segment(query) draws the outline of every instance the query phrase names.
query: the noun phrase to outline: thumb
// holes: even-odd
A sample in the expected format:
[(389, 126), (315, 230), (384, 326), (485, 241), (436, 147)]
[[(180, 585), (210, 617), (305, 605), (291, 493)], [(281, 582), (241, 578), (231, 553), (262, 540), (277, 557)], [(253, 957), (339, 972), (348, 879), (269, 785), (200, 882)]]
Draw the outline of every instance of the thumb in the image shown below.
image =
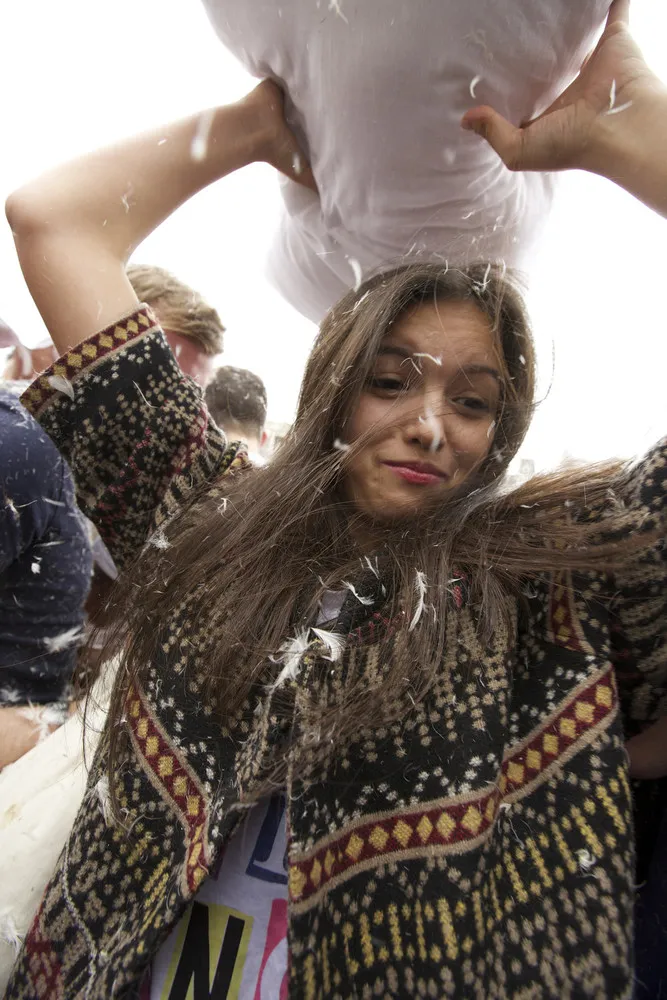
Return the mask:
[(529, 165), (523, 163), (524, 139), (524, 130), (513, 125), (502, 116), (489, 106), (481, 106), (467, 111), (461, 121), (462, 128), (475, 132), (486, 140), (510, 170), (529, 169)]
[(309, 162), (301, 150), (293, 135), (289, 133), (287, 141), (283, 142), (274, 160), (273, 164), (279, 171), (292, 180), (318, 193), (318, 189)]
[(297, 148), (292, 154), (291, 163), (291, 170), (286, 174), (298, 183), (318, 193), (317, 185), (310, 165), (301, 151)]

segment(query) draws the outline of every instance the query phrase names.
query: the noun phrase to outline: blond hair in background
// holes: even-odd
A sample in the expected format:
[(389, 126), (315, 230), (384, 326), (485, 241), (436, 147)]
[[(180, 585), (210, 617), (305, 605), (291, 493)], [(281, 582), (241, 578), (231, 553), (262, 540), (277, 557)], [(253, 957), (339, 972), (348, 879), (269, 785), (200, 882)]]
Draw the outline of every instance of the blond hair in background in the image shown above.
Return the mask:
[(127, 276), (139, 300), (150, 305), (157, 314), (162, 327), (193, 340), (208, 357), (216, 356), (223, 350), (223, 337), (225, 329), (216, 310), (207, 303), (201, 295), (165, 269), (151, 265), (130, 265), (127, 269)]

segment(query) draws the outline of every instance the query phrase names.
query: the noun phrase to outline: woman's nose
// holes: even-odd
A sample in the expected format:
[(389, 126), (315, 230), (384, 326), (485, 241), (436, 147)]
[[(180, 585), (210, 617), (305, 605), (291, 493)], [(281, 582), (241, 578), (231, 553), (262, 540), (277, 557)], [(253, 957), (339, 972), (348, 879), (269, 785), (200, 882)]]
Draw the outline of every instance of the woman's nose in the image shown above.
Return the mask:
[(436, 411), (432, 403), (425, 401), (422, 411), (418, 415), (411, 431), (416, 442), (424, 449), (434, 453), (439, 451), (445, 444), (445, 429), (443, 415), (439, 406)]

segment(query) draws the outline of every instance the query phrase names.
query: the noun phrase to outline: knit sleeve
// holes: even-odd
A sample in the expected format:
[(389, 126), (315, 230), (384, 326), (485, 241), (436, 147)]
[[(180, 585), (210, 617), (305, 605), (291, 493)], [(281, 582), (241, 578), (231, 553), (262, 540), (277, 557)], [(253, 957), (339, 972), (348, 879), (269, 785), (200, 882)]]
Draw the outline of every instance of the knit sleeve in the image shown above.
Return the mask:
[(129, 565), (150, 537), (184, 503), (193, 490), (232, 467), (246, 462), (235, 446), (228, 448), (223, 433), (210, 418), (198, 385), (182, 373), (151, 310), (145, 304), (115, 324), (79, 344), (48, 369), (28, 388), (21, 401), (40, 423), (72, 468), (80, 509), (93, 521), (120, 571)]
[(653, 536), (654, 540), (648, 550), (615, 577), (615, 591), (612, 603), (612, 657), (615, 663), (621, 701), (629, 736), (667, 713), (667, 437), (650, 451), (646, 457), (635, 466), (629, 481), (625, 501), (635, 521), (637, 532)]

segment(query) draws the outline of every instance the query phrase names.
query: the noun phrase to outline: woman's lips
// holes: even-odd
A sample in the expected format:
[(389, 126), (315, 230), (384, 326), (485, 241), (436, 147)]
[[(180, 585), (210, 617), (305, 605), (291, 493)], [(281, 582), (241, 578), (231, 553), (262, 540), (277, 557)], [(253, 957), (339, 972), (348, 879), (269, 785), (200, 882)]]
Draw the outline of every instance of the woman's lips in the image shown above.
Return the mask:
[(438, 470), (427, 463), (414, 463), (384, 462), (384, 464), (393, 471), (405, 481), (412, 484), (427, 485), (442, 483), (447, 477), (445, 473)]

